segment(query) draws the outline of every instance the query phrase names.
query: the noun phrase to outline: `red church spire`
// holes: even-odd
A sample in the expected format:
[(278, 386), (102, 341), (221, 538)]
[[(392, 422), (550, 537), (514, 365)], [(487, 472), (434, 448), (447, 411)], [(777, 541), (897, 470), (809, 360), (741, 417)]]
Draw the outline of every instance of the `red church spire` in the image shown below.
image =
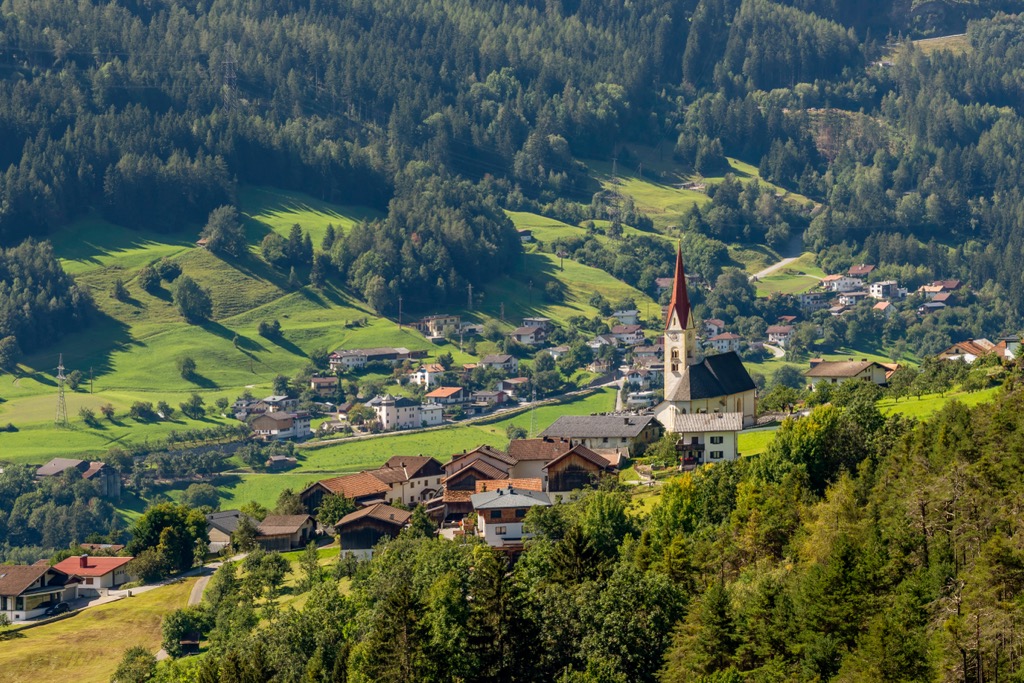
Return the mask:
[(686, 284), (681, 251), (681, 246), (678, 246), (672, 295), (670, 303), (667, 311), (666, 327), (670, 324), (673, 312), (677, 315), (682, 329), (686, 329), (688, 325), (690, 310), (690, 306)]

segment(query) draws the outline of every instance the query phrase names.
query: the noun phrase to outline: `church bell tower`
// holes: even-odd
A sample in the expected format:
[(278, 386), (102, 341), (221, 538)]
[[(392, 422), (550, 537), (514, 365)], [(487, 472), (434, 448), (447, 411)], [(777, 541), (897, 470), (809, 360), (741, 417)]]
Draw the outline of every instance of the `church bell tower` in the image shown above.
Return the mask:
[(698, 362), (698, 356), (695, 324), (692, 318), (680, 248), (677, 248), (676, 267), (671, 300), (668, 308), (664, 343), (665, 359), (666, 396), (670, 393), (670, 387), (688, 372), (688, 368)]

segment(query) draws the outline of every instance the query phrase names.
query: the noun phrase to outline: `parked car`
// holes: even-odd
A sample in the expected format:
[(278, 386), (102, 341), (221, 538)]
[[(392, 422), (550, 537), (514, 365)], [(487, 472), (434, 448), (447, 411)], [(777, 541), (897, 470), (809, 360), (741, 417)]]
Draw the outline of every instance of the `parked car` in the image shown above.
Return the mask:
[(52, 616), (56, 616), (70, 611), (70, 605), (66, 602), (61, 602), (47, 608), (44, 613), (44, 616), (48, 617)]

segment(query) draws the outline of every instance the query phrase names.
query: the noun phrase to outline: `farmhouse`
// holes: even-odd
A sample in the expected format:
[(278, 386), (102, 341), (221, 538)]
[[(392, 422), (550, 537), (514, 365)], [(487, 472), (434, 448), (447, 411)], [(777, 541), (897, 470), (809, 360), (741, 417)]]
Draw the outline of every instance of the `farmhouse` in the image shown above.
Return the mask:
[(379, 468), (319, 481), (309, 486), (298, 494), (308, 513), (315, 514), (325, 495), (341, 495), (351, 500), (359, 507), (381, 502), (393, 503), (398, 502), (409, 505), (428, 500), (439, 490), (446, 473), (442, 464), (433, 457), (419, 456), (393, 456)]
[(106, 595), (109, 590), (128, 582), (131, 578), (127, 572), (125, 567), (135, 558), (131, 557), (114, 557), (94, 556), (84, 555), (69, 557), (54, 565), (53, 568), (71, 576), (79, 577), (80, 581), (77, 590), (77, 597), (93, 597)]
[(412, 513), (383, 503), (377, 503), (348, 514), (336, 523), (335, 528), (342, 554), (351, 554), (364, 558), (370, 556), (374, 547), (383, 539), (395, 538), (406, 525), (411, 517)]
[(378, 502), (385, 502), (385, 497), (391, 490), (391, 486), (368, 472), (359, 472), (316, 482), (299, 493), (300, 499), (307, 511), (311, 514), (316, 514), (325, 495), (341, 495), (351, 500), (358, 506), (368, 505)]
[(321, 397), (329, 397), (334, 395), (337, 391), (339, 383), (338, 377), (333, 376), (327, 377), (311, 377), (310, 382), (310, 388)]
[[(246, 516), (238, 510), (226, 510), (211, 513), (206, 515), (206, 519), (208, 527), (208, 548), (211, 553), (217, 553), (231, 545), (232, 536), (238, 528), (242, 518)], [(250, 519), (255, 527), (256, 522)]]
[(554, 325), (550, 319), (545, 317), (527, 317), (522, 320), (522, 327), (540, 327), (550, 334), (554, 329)]
[(621, 325), (635, 325), (639, 323), (639, 318), (640, 314), (639, 310), (631, 309), (627, 310), (621, 310), (615, 311), (610, 315)]
[(41, 616), (49, 606), (75, 598), (78, 579), (71, 577), (65, 572), (45, 564), (30, 565), (0, 565), (0, 614), (4, 614), (10, 622), (19, 622)]
[(446, 329), (451, 328), (459, 329), (461, 322), (461, 317), (457, 315), (440, 314), (425, 317), (412, 324), (412, 327), (428, 338), (434, 338), (443, 337)]
[(481, 360), (480, 365), (490, 369), (494, 369), (509, 374), (515, 373), (518, 368), (518, 362), (516, 358), (507, 354), (492, 354), (486, 356)]
[(712, 337), (720, 334), (725, 331), (725, 323), (720, 319), (706, 319), (703, 324), (705, 335)]
[(54, 458), (36, 470), (35, 477), (41, 479), (59, 475), (70, 469), (79, 472), (82, 478), (95, 484), (98, 488), (100, 497), (111, 498), (120, 498), (120, 475), (118, 471), (109, 465), (100, 461), (87, 461), (69, 458)]
[(861, 264), (849, 267), (848, 274), (851, 277), (862, 279), (867, 277), (871, 272), (875, 270), (875, 265)]
[(534, 326), (521, 326), (514, 330), (509, 336), (519, 344), (530, 346), (535, 346), (544, 342), (548, 336), (545, 328)]
[(987, 339), (980, 339), (970, 339), (956, 343), (938, 354), (939, 360), (953, 360), (962, 359), (968, 363), (972, 363), (976, 359), (985, 355), (994, 354), (1003, 359), (1011, 359), (1015, 357), (1013, 346), (1015, 341), (1018, 347), (1020, 341), (1014, 338), (1006, 339), (1001, 339), (997, 344)]
[(361, 368), (371, 362), (387, 362), (392, 363), (396, 361), (425, 357), (426, 351), (411, 351), (403, 347), (376, 347), (363, 349), (339, 349), (329, 355), (329, 366), (332, 372), (342, 372)]
[(444, 405), (451, 405), (463, 403), (465, 400), (465, 390), (461, 387), (440, 387), (428, 393), (424, 396), (425, 400), (429, 403)]
[(740, 343), (742, 339), (739, 335), (729, 332), (723, 332), (707, 339), (707, 345), (717, 353), (736, 352), (740, 351)]
[(268, 515), (257, 527), (257, 534), (256, 541), (264, 550), (283, 552), (304, 547), (315, 537), (315, 522), (312, 516), (306, 515)]
[(567, 439), (545, 437), (532, 439), (515, 439), (509, 443), (507, 455), (514, 463), (508, 471), (510, 478), (518, 478), (545, 479), (544, 466), (549, 462), (572, 448), (573, 444)]
[(864, 285), (860, 279), (841, 275), (836, 274), (829, 275), (822, 279), (821, 284), (822, 288), (829, 292), (837, 293), (858, 290)]
[(787, 346), (793, 335), (795, 330), (794, 326), (790, 325), (773, 325), (766, 328), (769, 343), (778, 345), (784, 348)]
[(857, 379), (874, 382), (879, 385), (886, 385), (888, 368), (878, 362), (865, 360), (829, 361), (814, 359), (810, 368), (804, 373), (813, 389), (822, 382), (833, 384), (837, 384), (850, 379)]
[(616, 468), (610, 461), (580, 443), (551, 460), (543, 466), (545, 490), (549, 492), (568, 493), (589, 486), (595, 486), (602, 476), (614, 473)]
[(628, 325), (616, 325), (611, 328), (611, 335), (621, 344), (625, 346), (635, 346), (644, 343), (644, 336), (642, 328), (638, 325), (634, 324)]
[(686, 469), (707, 463), (734, 460), (738, 457), (737, 444), (737, 436), (743, 427), (743, 415), (739, 413), (715, 413), (711, 414), (675, 414), (672, 432), (678, 434), (676, 448), (679, 454), (681, 468)]
[(412, 373), (409, 377), (411, 383), (418, 386), (423, 386), (428, 388), (439, 380), (440, 376), (446, 372), (445, 368), (439, 363), (423, 364), (416, 372)]
[(405, 397), (395, 397), (389, 394), (369, 400), (365, 405), (373, 409), (383, 431), (388, 431), (426, 427), (440, 425), (443, 421), (443, 410), (441, 405), (431, 403), (425, 405)]
[(571, 445), (582, 445), (592, 450), (607, 449), (623, 449), (636, 455), (661, 437), (662, 427), (652, 416), (610, 414), (610, 415), (574, 416), (562, 416), (540, 434), (541, 438), (565, 439)]
[(477, 512), (477, 533), (489, 546), (508, 551), (518, 551), (522, 549), (524, 540), (530, 536), (523, 531), (523, 522), (529, 509), (536, 506), (550, 506), (550, 499), (545, 493), (508, 486), (497, 490), (473, 494), (470, 499), (473, 510)]
[(269, 412), (258, 416), (250, 422), (254, 435), (265, 440), (300, 439), (309, 437), (312, 433), (310, 427), (310, 418), (308, 413), (302, 412), (295, 413), (277, 412)]

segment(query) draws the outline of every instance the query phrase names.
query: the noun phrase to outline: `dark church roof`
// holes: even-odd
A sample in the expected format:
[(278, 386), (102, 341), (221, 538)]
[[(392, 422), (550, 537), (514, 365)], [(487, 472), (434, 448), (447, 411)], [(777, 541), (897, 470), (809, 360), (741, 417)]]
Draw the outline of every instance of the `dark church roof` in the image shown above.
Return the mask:
[(668, 374), (666, 378), (666, 401), (687, 401), (708, 399), (741, 393), (755, 389), (755, 385), (738, 355), (734, 351), (707, 357), (702, 362), (689, 367), (687, 373), (677, 382)]

